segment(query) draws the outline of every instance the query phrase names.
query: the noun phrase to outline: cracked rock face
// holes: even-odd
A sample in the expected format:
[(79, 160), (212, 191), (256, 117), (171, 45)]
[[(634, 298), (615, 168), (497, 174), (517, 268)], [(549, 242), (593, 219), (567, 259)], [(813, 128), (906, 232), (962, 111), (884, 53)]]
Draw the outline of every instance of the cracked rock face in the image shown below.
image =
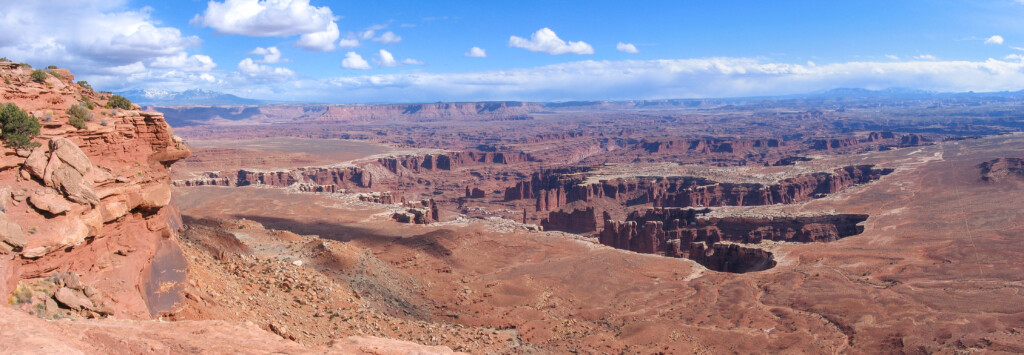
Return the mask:
[[(40, 144), (35, 149), (18, 151), (0, 146), (0, 158), (4, 163), (0, 169), (0, 257), (0, 291), (10, 295), (20, 281), (38, 279), (53, 271), (78, 271), (83, 279), (76, 283), (95, 284), (95, 290), (108, 294), (120, 304), (115, 307), (117, 316), (127, 318), (149, 318), (145, 298), (136, 285), (147, 281), (142, 270), (147, 268), (161, 241), (172, 237), (176, 231), (168, 222), (179, 219), (173, 209), (164, 208), (172, 203), (169, 168), (174, 161), (191, 155), (158, 113), (124, 110), (105, 118), (107, 125), (90, 124), (86, 129), (69, 129), (64, 118), (46, 123), (35, 141)], [(15, 103), (31, 113), (37, 110), (62, 112), (82, 96), (101, 104), (103, 95), (92, 92), (69, 93), (59, 92), (63, 100), (45, 99)], [(56, 291), (52, 300), (72, 308), (91, 309), (84, 291), (70, 286)]]

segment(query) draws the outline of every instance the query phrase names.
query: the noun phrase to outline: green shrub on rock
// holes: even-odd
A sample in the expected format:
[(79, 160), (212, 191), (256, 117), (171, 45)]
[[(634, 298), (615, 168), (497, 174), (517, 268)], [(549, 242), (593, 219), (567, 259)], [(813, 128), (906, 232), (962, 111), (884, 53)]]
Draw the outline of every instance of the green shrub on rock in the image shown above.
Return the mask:
[(73, 126), (79, 129), (85, 129), (86, 127), (85, 122), (94, 120), (93, 112), (89, 111), (86, 105), (80, 104), (70, 106), (66, 112), (69, 116), (69, 123)]
[(0, 107), (0, 137), (6, 146), (12, 147), (17, 149), (34, 147), (40, 144), (31, 140), (40, 133), (41, 125), (37, 119), (21, 109), (13, 103), (9, 103)]
[(128, 99), (123, 97), (119, 95), (113, 95), (108, 101), (106, 105), (109, 108), (118, 108), (122, 109), (129, 110), (133, 109), (133, 105)]
[(48, 73), (42, 70), (36, 69), (30, 75), (31, 79), (36, 82), (40, 83), (45, 82), (48, 77)]

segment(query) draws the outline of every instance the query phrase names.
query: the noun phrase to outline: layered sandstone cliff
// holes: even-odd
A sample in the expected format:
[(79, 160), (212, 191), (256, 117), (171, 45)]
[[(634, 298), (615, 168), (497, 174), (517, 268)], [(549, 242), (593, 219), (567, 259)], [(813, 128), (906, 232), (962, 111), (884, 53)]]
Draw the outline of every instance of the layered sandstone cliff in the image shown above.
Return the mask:
[(869, 165), (841, 167), (832, 171), (801, 175), (768, 185), (755, 183), (719, 183), (702, 178), (688, 177), (643, 177), (602, 180), (596, 183), (586, 183), (585, 169), (570, 170), (566, 169), (544, 170), (533, 174), (530, 180), (522, 181), (505, 190), (505, 200), (536, 199), (537, 211), (554, 211), (570, 203), (578, 201), (591, 201), (601, 198), (613, 199), (627, 206), (649, 204), (658, 207), (687, 207), (740, 206), (786, 204), (806, 201), (835, 193), (854, 185), (870, 182), (890, 173), (893, 169), (879, 169)]
[(744, 272), (764, 270), (775, 266), (771, 253), (760, 249), (730, 243), (758, 244), (765, 240), (807, 243), (833, 241), (862, 233), (864, 228), (859, 224), (867, 219), (868, 215), (850, 214), (826, 215), (803, 217), (765, 217), (759, 218), (741, 217), (709, 218), (703, 217), (710, 209), (672, 208), (650, 208), (642, 212), (636, 211), (630, 213), (624, 221), (614, 221), (605, 213), (604, 228), (598, 237), (601, 244), (631, 251), (692, 259), (713, 270), (731, 272)]
[[(160, 253), (173, 254), (177, 247), (174, 235), (182, 223), (172, 204), (169, 168), (172, 163), (191, 154), (159, 114), (134, 110), (98, 108), (111, 98), (110, 94), (98, 93), (74, 83), (74, 77), (67, 71), (57, 70), (42, 83), (27, 79), (31, 69), (15, 65), (0, 66), (6, 84), (0, 87), (0, 100), (14, 103), (44, 122), (40, 135), (33, 140), (40, 145), (33, 149), (0, 148), (0, 255), (0, 291), (8, 295), (22, 283), (43, 278), (58, 272), (81, 274), (81, 282), (106, 296), (101, 301), (111, 306), (112, 314), (124, 318), (149, 318), (155, 309), (143, 290), (148, 283), (158, 281), (151, 277), (154, 258)], [(90, 118), (83, 129), (73, 128), (65, 111), (71, 106), (91, 101)]]

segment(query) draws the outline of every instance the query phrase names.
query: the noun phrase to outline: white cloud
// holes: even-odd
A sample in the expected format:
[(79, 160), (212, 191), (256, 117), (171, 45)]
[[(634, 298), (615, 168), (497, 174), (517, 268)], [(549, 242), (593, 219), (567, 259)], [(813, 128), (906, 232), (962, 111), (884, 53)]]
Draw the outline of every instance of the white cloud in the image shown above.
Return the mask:
[(345, 59), (343, 60), (342, 65), (343, 68), (352, 69), (366, 70), (371, 68), (368, 62), (362, 58), (359, 54), (350, 51), (346, 53)]
[(937, 59), (935, 56), (928, 54), (923, 54), (921, 55), (915, 56), (914, 59), (920, 60), (924, 60), (933, 61)]
[(373, 39), (374, 42), (382, 43), (386, 44), (397, 43), (401, 41), (402, 37), (399, 36), (390, 31), (388, 31)]
[(136, 80), (176, 80), (189, 81), (198, 78), (197, 73), (213, 69), (216, 65), (209, 56), (189, 55), (188, 50), (201, 44), (200, 37), (183, 35), (179, 29), (162, 25), (150, 16), (154, 10), (148, 7), (133, 9), (124, 1), (91, 1), (2, 1), (0, 15), (0, 54), (9, 58), (39, 66), (54, 65), (70, 69), (80, 79), (87, 80), (100, 90), (116, 90)]
[(202, 55), (193, 55), (189, 56), (183, 52), (176, 55), (156, 58), (150, 63), (149, 67), (154, 68), (170, 68), (194, 72), (207, 72), (213, 70), (217, 65), (210, 56)]
[(255, 61), (258, 63), (271, 64), (282, 62), (288, 60), (282, 59), (282, 55), (280, 51), (276, 46), (268, 47), (267, 48), (259, 47), (248, 53), (252, 55), (263, 55), (263, 58)]
[(378, 65), (385, 67), (393, 67), (398, 65), (398, 62), (396, 61), (391, 53), (383, 49), (380, 49), (378, 55)]
[(208, 73), (204, 73), (200, 75), (200, 80), (202, 80), (211, 83), (216, 82), (216, 78), (210, 74)]
[(360, 46), (360, 44), (359, 40), (353, 37), (350, 37), (342, 39), (338, 42), (338, 46), (342, 48), (355, 48)]
[(992, 44), (1001, 45), (1005, 42), (1004, 41), (1003, 37), (998, 35), (993, 35), (984, 41), (985, 44)]
[(369, 40), (373, 38), (377, 31), (382, 30), (387, 28), (387, 25), (379, 24), (368, 27), (363, 31), (358, 34), (358, 37), (363, 40)]
[(238, 65), (239, 72), (246, 76), (253, 78), (264, 80), (280, 80), (289, 78), (294, 76), (294, 72), (289, 69), (280, 67), (275, 67), (259, 64), (250, 58), (244, 58)]
[(1024, 61), (1024, 55), (1018, 54), (1012, 54), (1005, 56), (1004, 60), (1005, 59), (1011, 61)]
[(467, 52), (463, 54), (468, 57), (483, 58), (487, 57), (486, 51), (483, 49), (474, 46)]
[(426, 63), (422, 61), (415, 59), (409, 58), (405, 58), (401, 63), (405, 65), (425, 65)]
[(885, 57), (891, 60), (900, 60), (900, 57), (896, 55), (888, 54), (886, 54)]
[(638, 51), (634, 44), (628, 43), (618, 42), (617, 46), (616, 44), (616, 49), (619, 51), (629, 53), (638, 53)]
[(226, 0), (223, 2), (209, 1), (203, 14), (197, 15), (191, 20), (191, 24), (214, 28), (219, 33), (263, 37), (276, 36), (281, 37), (322, 32), (335, 20), (331, 9), (327, 6), (319, 7), (310, 5), (308, 0)]
[(325, 52), (335, 50), (335, 43), (341, 34), (336, 23), (331, 22), (325, 30), (320, 32), (309, 33), (301, 35), (299, 40), (294, 44), (298, 47), (303, 48), (308, 50)]
[(516, 47), (526, 49), (533, 52), (542, 52), (554, 55), (563, 54), (594, 54), (593, 48), (588, 44), (582, 41), (573, 42), (573, 41), (566, 42), (561, 39), (550, 28), (543, 28), (532, 34), (530, 40), (515, 36), (511, 36), (509, 42), (509, 47)]

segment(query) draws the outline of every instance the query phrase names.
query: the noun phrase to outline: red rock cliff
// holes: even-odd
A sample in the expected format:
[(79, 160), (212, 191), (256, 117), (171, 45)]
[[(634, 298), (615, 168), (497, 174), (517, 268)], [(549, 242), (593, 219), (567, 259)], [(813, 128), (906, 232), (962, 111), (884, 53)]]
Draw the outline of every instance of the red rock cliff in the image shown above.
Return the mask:
[[(57, 272), (74, 272), (82, 275), (82, 281), (106, 295), (104, 302), (112, 307), (116, 316), (123, 318), (149, 318), (152, 313), (150, 298), (144, 291), (153, 279), (149, 276), (164, 271), (152, 269), (158, 254), (181, 258), (175, 235), (182, 222), (173, 205), (170, 184), (170, 164), (191, 154), (173, 133), (161, 114), (129, 110), (99, 109), (111, 96), (75, 85), (73, 75), (61, 69), (40, 84), (27, 79), (31, 69), (9, 64), (0, 68), (6, 84), (0, 85), (0, 99), (13, 103), (44, 121), (41, 134), (33, 140), (41, 145), (29, 151), (0, 147), (0, 273), (0, 293), (7, 295), (23, 280), (45, 277)], [(88, 111), (93, 118), (82, 130), (70, 126), (66, 109), (85, 100), (93, 102), (96, 108)]]

